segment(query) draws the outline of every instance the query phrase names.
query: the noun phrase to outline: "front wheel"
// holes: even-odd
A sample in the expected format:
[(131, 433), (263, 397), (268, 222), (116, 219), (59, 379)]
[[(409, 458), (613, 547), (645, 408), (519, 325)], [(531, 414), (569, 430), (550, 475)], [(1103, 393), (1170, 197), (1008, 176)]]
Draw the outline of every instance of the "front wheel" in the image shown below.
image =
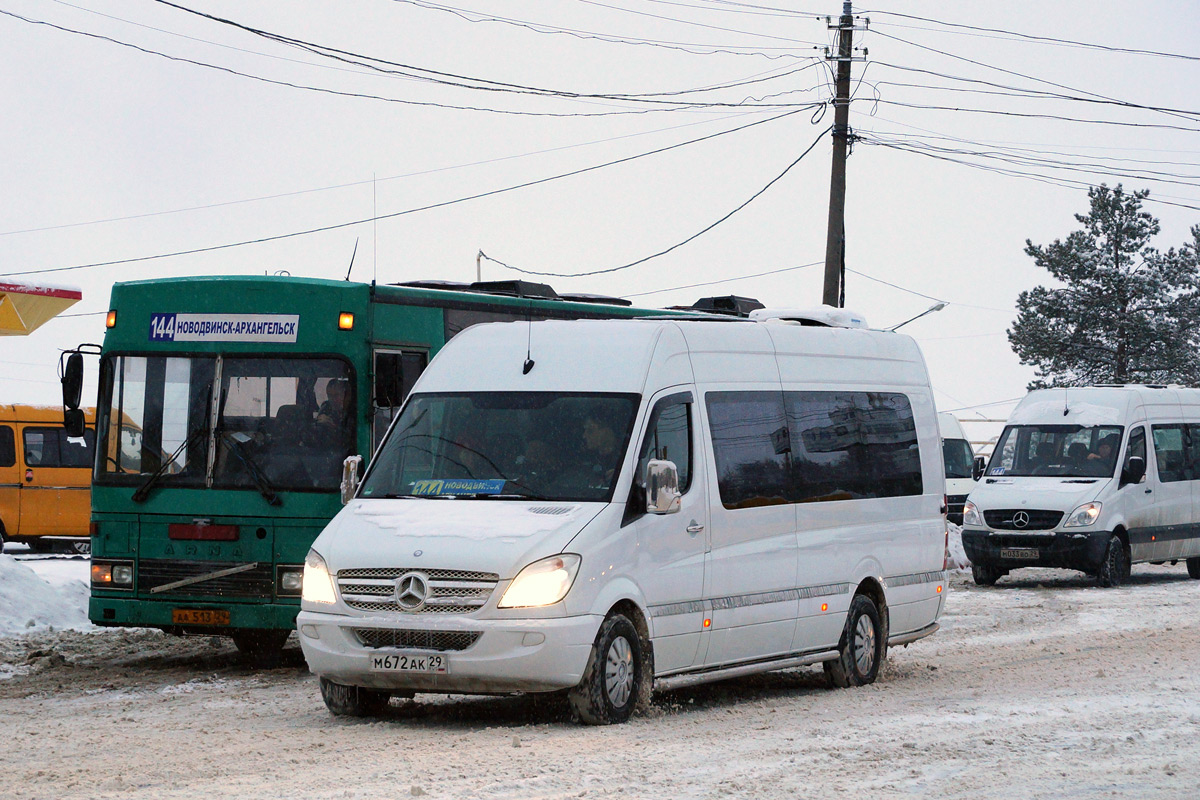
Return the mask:
[(1200, 579), (1200, 557), (1186, 558), (1186, 564), (1189, 577), (1196, 579)]
[(833, 686), (843, 688), (870, 684), (875, 681), (884, 656), (885, 632), (882, 628), (879, 611), (871, 597), (860, 594), (853, 597), (839, 647), (839, 655), (836, 660), (825, 662), (824, 668), (828, 679)]
[(391, 696), (386, 692), (339, 684), (322, 677), (320, 681), (320, 689), (323, 701), (331, 713), (336, 716), (369, 717), (381, 715), (388, 705)]
[(1100, 587), (1115, 587), (1127, 582), (1130, 577), (1130, 558), (1120, 537), (1114, 534), (1110, 539), (1105, 555), (1097, 575), (1097, 581)]
[(642, 697), (644, 661), (641, 640), (632, 622), (623, 614), (611, 614), (601, 625), (589, 657), (581, 682), (570, 691), (568, 696), (571, 707), (584, 723), (597, 725), (620, 723), (629, 719)]

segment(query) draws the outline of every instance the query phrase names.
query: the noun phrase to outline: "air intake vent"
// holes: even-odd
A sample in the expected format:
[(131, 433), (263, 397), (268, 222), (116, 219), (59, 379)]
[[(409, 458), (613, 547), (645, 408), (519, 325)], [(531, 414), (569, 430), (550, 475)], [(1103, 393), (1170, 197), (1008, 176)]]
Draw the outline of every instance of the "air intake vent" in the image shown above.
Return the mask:
[(546, 506), (542, 507), (532, 507), (527, 510), (531, 513), (555, 516), (567, 514), (574, 510), (574, 506)]

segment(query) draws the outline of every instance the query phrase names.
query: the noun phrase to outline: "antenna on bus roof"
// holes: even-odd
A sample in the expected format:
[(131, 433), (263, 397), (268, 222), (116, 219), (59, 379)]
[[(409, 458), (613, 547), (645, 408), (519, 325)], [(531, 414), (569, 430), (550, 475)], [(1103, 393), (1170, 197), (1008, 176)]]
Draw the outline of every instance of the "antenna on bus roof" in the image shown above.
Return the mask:
[(532, 313), (533, 301), (530, 300), (527, 307), (527, 357), (523, 365), (523, 374), (526, 375), (531, 371), (535, 364), (534, 360), (531, 357), (531, 342), (532, 320)]
[(355, 258), (359, 241), (357, 237), (356, 240), (351, 259), (344, 281), (349, 281)]

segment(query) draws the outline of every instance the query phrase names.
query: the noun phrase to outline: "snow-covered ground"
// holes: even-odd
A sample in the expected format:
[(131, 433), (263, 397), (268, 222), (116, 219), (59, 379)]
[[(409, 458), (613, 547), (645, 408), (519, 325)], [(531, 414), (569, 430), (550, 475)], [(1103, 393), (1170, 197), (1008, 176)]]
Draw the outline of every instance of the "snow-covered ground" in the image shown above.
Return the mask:
[[(172, 638), (155, 631), (34, 629), (0, 638), (0, 726), (7, 769), (0, 771), (0, 797), (27, 798), (475, 798), (809, 798), (854, 796), (931, 798), (1195, 798), (1200, 792), (1194, 766), (1200, 755), (1200, 586), (1181, 566), (1135, 566), (1131, 586), (1105, 591), (1075, 572), (1020, 570), (993, 588), (977, 588), (961, 572), (954, 578), (941, 632), (908, 648), (894, 650), (877, 684), (855, 690), (828, 690), (818, 668), (731, 681), (657, 696), (649, 712), (620, 727), (589, 728), (572, 724), (559, 698), (423, 696), (394, 704), (382, 721), (350, 721), (329, 716), (296, 648), (288, 651), (283, 668), (255, 672), (243, 666), (229, 642), (215, 637)], [(18, 561), (4, 556), (0, 587), (14, 576), (30, 592), (28, 569), (79, 582), (86, 576), (86, 561)]]

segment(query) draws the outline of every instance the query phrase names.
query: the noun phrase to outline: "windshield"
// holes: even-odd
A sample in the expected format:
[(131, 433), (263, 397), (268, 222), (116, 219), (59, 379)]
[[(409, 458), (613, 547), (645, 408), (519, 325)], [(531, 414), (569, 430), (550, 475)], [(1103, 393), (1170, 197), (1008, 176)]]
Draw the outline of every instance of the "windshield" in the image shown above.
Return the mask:
[(1107, 477), (1113, 475), (1123, 429), (1119, 426), (1040, 425), (1006, 426), (997, 444), (987, 472), (988, 476), (1030, 476)]
[[(337, 489), (342, 461), (354, 447), (354, 424), (351, 370), (345, 362), (333, 358), (116, 356), (107, 358), (102, 368), (100, 446), (96, 483), (144, 486), (150, 478), (159, 486), (250, 488), (266, 493), (278, 489)], [(216, 400), (216, 427), (211, 425)]]
[(943, 444), (943, 452), (945, 475), (946, 479), (972, 478), (973, 453), (969, 443), (962, 439), (944, 439)]
[(361, 490), (362, 497), (428, 496), (518, 497), (570, 501), (610, 501), (638, 406), (637, 394), (573, 394), (534, 392), (493, 392), (418, 395), (412, 396), (381, 447)]

